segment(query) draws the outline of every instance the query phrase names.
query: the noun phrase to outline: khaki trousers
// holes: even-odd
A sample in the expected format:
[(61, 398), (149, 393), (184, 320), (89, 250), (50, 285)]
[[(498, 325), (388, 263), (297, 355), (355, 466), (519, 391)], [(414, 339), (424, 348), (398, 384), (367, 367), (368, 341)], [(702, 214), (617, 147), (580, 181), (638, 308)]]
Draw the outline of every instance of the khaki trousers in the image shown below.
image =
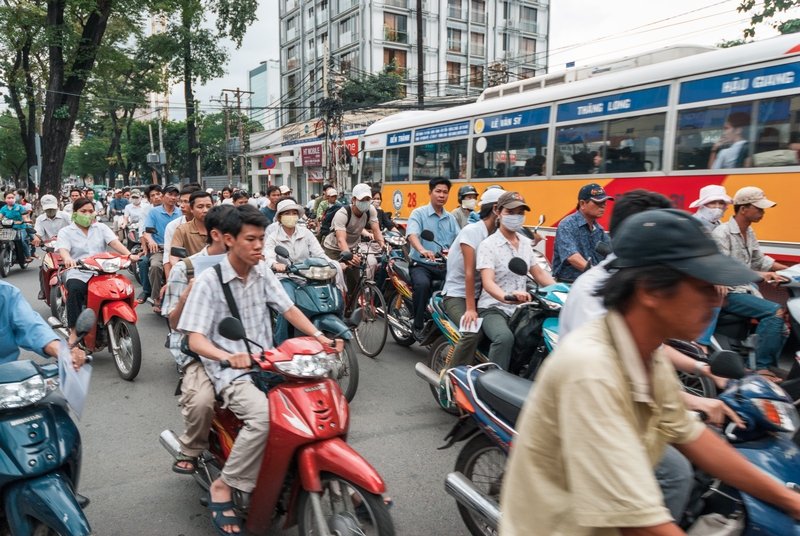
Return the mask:
[(231, 410), (244, 424), (235, 440), (233, 448), (223, 468), (221, 478), (224, 483), (243, 492), (251, 493), (255, 488), (269, 431), (269, 406), (266, 394), (249, 381), (237, 380), (232, 382), (221, 391), (220, 395), (223, 401), (223, 406)]
[[(474, 364), (477, 348), (482, 339), (483, 335), (481, 329), (477, 333), (465, 332), (456, 344), (448, 368), (454, 368), (460, 366), (470, 366)], [(466, 311), (466, 298), (444, 296), (443, 301), (443, 307), (448, 316), (457, 326), (460, 325), (461, 319)]]
[(184, 421), (185, 429), (183, 434), (178, 439), (180, 443), (182, 455), (194, 457), (201, 455), (208, 446), (208, 435), (214, 416), (215, 393), (213, 385), (207, 375), (201, 362), (193, 360), (185, 367), (181, 387), (181, 396), (179, 400)]
[(148, 276), (151, 287), (151, 296), (154, 301), (160, 301), (160, 293), (162, 286), (162, 281), (164, 273), (163, 262), (164, 253), (159, 251), (150, 255), (150, 266)]

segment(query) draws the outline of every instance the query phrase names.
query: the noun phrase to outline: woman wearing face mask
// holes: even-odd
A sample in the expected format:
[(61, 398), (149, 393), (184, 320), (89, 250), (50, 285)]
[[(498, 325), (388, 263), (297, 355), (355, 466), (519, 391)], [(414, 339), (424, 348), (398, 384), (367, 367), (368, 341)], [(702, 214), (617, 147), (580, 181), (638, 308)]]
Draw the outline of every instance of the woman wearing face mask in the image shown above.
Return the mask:
[[(23, 205), (17, 203), (18, 197), (14, 191), (8, 191), (4, 197), (5, 203), (0, 210), (0, 215), (5, 219), (10, 219), (14, 221), (13, 229), (18, 229), (27, 232), (27, 227), (26, 223), (30, 223), (30, 219), (27, 212), (28, 212)], [(30, 263), (33, 260), (26, 240), (18, 238), (14, 241), (17, 249), (18, 259), (20, 255), (24, 258), (26, 263)], [(17, 233), (19, 237), (23, 233)]]
[[(275, 217), (275, 221), (278, 225), (277, 230), (267, 236), (263, 252), (266, 262), (278, 275), (284, 289), (290, 297), (291, 301), (295, 301), (296, 284), (286, 274), (287, 265), (283, 264), (287, 259), (278, 258), (274, 248), (282, 245), (290, 254), (290, 260), (295, 264), (299, 264), (310, 258), (316, 258), (327, 259), (324, 250), (312, 232), (305, 227), (297, 225), (304, 208), (291, 199), (285, 199), (278, 203)], [(288, 338), (288, 323), (282, 315), (278, 315), (276, 321), (276, 327), (274, 335), (275, 345), (279, 345)], [(331, 266), (337, 266), (332, 261)]]
[(718, 226), (723, 215), (728, 206), (732, 203), (732, 199), (728, 196), (724, 187), (720, 185), (709, 185), (704, 187), (700, 190), (699, 199), (690, 204), (690, 208), (698, 208), (694, 216), (701, 222), (709, 233), (710, 233)]
[[(508, 321), (518, 305), (532, 300), (526, 289), (526, 277), (517, 275), (510, 271), (508, 267), (509, 261), (515, 257), (521, 258), (529, 267), (529, 272), (540, 286), (555, 284), (555, 280), (538, 266), (533, 253), (531, 240), (519, 233), (523, 226), (525, 217), (524, 212), (530, 210), (522, 196), (516, 192), (505, 192), (494, 206), (499, 219), (499, 230), (484, 240), (478, 247), (476, 267), (480, 274), (483, 290), (477, 305), (479, 317), (483, 319), (482, 330), (485, 336), (491, 340), (488, 359), (497, 364), (505, 370), (509, 368), (514, 341), (514, 335), (508, 327)], [(505, 296), (514, 296), (515, 300), (507, 300)]]
[[(379, 226), (382, 233), (388, 232), (398, 232), (397, 228), (388, 213), (387, 213), (381, 208), (382, 196), (380, 190), (374, 189), (372, 191), (372, 206), (374, 206), (377, 212)], [(372, 233), (369, 230), (365, 229), (362, 235), (371, 240), (373, 239)]]
[(86, 302), (88, 289), (88, 281), (93, 276), (92, 272), (76, 269), (78, 260), (105, 252), (109, 246), (116, 252), (122, 255), (130, 255), (130, 262), (136, 262), (140, 259), (138, 255), (131, 255), (130, 251), (123, 245), (109, 227), (101, 223), (94, 223), (96, 213), (93, 200), (86, 198), (79, 198), (73, 203), (72, 224), (64, 228), (59, 232), (56, 245), (66, 269), (65, 276), (68, 295), (66, 304), (68, 325), (70, 332), (70, 343), (76, 339), (75, 326), (77, 318)]
[(458, 201), (460, 206), (451, 212), (461, 228), (464, 228), (469, 222), (470, 215), (475, 209), (477, 203), (478, 191), (471, 185), (467, 184), (459, 188), (458, 193)]

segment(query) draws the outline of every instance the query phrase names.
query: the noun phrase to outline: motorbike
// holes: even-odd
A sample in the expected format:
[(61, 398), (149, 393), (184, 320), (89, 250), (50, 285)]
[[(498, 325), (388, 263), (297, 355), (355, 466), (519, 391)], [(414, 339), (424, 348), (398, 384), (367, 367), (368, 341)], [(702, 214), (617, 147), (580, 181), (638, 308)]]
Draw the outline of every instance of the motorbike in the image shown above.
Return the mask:
[[(142, 255), (143, 248), (142, 248), (139, 229), (140, 222), (129, 222), (126, 228), (127, 236), (127, 246), (132, 255)], [(127, 269), (132, 276), (136, 279), (137, 283), (141, 284), (141, 280), (137, 263), (130, 263)]]
[[(77, 493), (81, 469), (81, 438), (78, 429), (68, 413), (66, 401), (57, 391), (59, 379), (58, 364), (39, 365), (28, 359), (0, 364), (0, 460), (0, 492), (3, 498), (3, 512), (0, 516), (0, 526), (3, 534), (24, 535), (59, 534), (65, 536), (85, 536), (92, 532), (83, 510), (89, 505), (89, 499)], [(76, 326), (79, 341), (88, 334), (95, 322), (92, 311), (85, 311), (79, 316)]]
[[(270, 526), (283, 522), (284, 530), (298, 524), (299, 535), (372, 534), (379, 536), (393, 536), (394, 529), (391, 517), (382, 497), (386, 486), (376, 470), (345, 442), (349, 426), (349, 406), (338, 384), (327, 375), (336, 367), (337, 357), (310, 336), (287, 340), (275, 349), (251, 355), (253, 364), (249, 372), (257, 386), (265, 392), (269, 402), (270, 428), (256, 487), (252, 494), (233, 490), (234, 511), (252, 533), (265, 535)], [(199, 457), (194, 479), (206, 491), (222, 470), (242, 423), (228, 410), (217, 406), (209, 437), (209, 449)], [(229, 340), (242, 340), (250, 346), (240, 320), (227, 318), (220, 322), (219, 333)], [(181, 452), (177, 437), (171, 430), (164, 430), (159, 441), (174, 458)]]
[[(141, 366), (142, 356), (141, 342), (136, 324), (137, 316), (135, 309), (134, 289), (132, 283), (118, 272), (131, 262), (128, 257), (113, 253), (105, 252), (79, 260), (77, 270), (93, 272), (94, 276), (88, 281), (88, 297), (86, 307), (95, 312), (97, 320), (95, 324), (83, 340), (82, 347), (89, 353), (94, 353), (109, 347), (118, 373), (123, 380), (132, 381), (138, 374)], [(50, 281), (50, 285), (57, 290), (53, 299), (57, 305), (57, 314), (50, 317), (47, 322), (58, 332), (68, 337), (66, 306), (67, 293), (64, 276), (63, 263), (57, 273)]]
[(45, 301), (50, 308), (52, 316), (58, 317), (59, 313), (59, 308), (64, 305), (59, 303), (60, 297), (58, 290), (58, 285), (53, 284), (57, 275), (59, 267), (62, 263), (61, 257), (55, 248), (57, 237), (54, 237), (41, 245), (45, 253), (40, 268), (41, 273), (40, 276), (43, 282)]
[[(332, 376), (344, 393), (348, 402), (352, 401), (358, 387), (359, 369), (353, 336), (344, 318), (344, 297), (335, 284), (337, 270), (331, 266), (328, 259), (310, 258), (299, 264), (293, 264), (288, 251), (282, 246), (276, 246), (275, 253), (288, 261), (287, 272), (292, 282), (296, 284), (295, 304), (306, 317), (325, 335), (330, 338), (335, 334), (341, 333), (344, 340), (344, 351), (336, 356)], [(344, 252), (342, 258), (343, 263), (352, 258), (352, 253)], [(294, 329), (290, 324), (290, 338)], [(274, 311), (272, 317), (276, 317)]]
[(8, 218), (3, 218), (0, 222), (1, 227), (0, 230), (0, 275), (4, 278), (10, 274), (11, 267), (15, 264), (19, 265), (21, 269), (27, 268), (28, 264), (23, 253), (21, 242), (23, 240), (30, 242), (29, 234), (26, 229), (13, 229), (14, 221)]

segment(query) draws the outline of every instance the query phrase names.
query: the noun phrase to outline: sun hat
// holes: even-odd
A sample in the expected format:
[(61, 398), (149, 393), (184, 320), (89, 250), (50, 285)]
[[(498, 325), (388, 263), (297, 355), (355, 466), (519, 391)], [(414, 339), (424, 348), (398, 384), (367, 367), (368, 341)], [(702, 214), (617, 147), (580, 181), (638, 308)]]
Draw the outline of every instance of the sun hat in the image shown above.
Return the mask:
[(734, 201), (728, 196), (725, 187), (720, 185), (708, 185), (700, 189), (699, 198), (689, 205), (690, 208), (695, 208), (706, 205), (708, 203), (715, 201), (722, 201), (729, 205)]
[(53, 195), (44, 195), (41, 199), (41, 205), (43, 210), (47, 210), (58, 209), (58, 203), (56, 199)]
[(286, 199), (278, 203), (276, 211), (276, 217), (283, 212), (290, 210), (298, 210), (298, 215), (302, 215), (304, 212), (304, 207), (303, 207), (290, 199)]

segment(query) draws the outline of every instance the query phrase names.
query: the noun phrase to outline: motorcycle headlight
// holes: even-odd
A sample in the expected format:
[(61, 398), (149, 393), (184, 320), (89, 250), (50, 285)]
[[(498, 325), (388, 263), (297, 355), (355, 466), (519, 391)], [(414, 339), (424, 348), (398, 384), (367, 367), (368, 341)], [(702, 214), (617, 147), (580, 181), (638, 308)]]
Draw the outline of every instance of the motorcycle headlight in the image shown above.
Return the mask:
[(8, 218), (3, 218), (2, 221), (2, 225), (5, 227), (12, 227), (13, 225), (13, 220)]
[(402, 236), (393, 236), (386, 238), (385, 242), (387, 242), (392, 246), (397, 247), (401, 247), (405, 245), (406, 243), (406, 239)]
[(796, 409), (793, 405), (787, 402), (767, 399), (752, 399), (753, 403), (766, 420), (783, 431), (792, 433), (798, 430), (798, 426), (800, 426), (800, 418)]
[(21, 382), (0, 384), (0, 410), (19, 408), (28, 406), (41, 400), (49, 393), (56, 389), (58, 385), (58, 381), (57, 377), (49, 378), (45, 380), (41, 375), (35, 375)]
[(335, 277), (337, 272), (336, 269), (329, 266), (314, 266), (307, 269), (299, 270), (299, 273), (304, 277), (314, 280), (327, 280)]
[(316, 378), (325, 376), (331, 370), (336, 354), (328, 354), (324, 351), (314, 354), (294, 354), (292, 361), (280, 362), (274, 364), (275, 368), (280, 372), (289, 376), (301, 378)]
[(99, 262), (103, 272), (110, 273), (114, 273), (120, 270), (121, 262), (119, 258), (115, 258), (111, 259), (107, 259)]

